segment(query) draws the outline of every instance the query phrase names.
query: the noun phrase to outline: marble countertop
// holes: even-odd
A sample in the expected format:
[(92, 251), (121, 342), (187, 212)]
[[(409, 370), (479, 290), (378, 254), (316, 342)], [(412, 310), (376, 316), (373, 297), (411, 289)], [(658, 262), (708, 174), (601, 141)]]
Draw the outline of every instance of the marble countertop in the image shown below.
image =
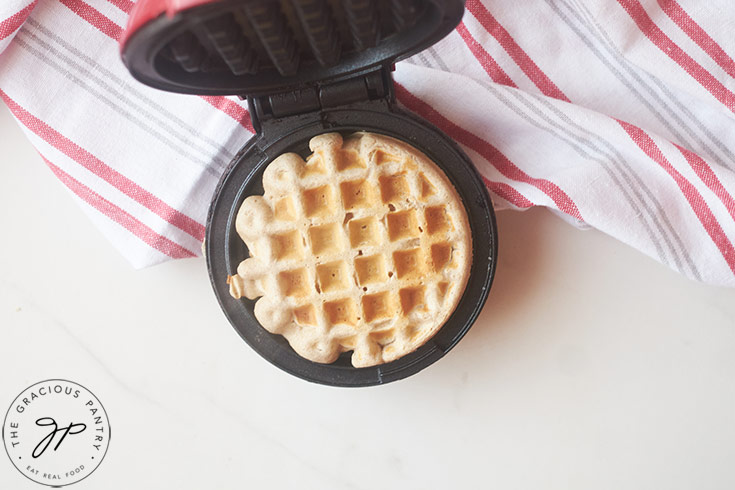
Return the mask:
[[(212, 293), (203, 259), (182, 260), (139, 271), (132, 270), (94, 226), (76, 199), (55, 179), (2, 106), (0, 110), (0, 229), (4, 230), (0, 258), (0, 410), (4, 413), (18, 393), (38, 380), (65, 378), (87, 386), (106, 407), (113, 433), (106, 458), (93, 475), (71, 487), (82, 489), (173, 488), (182, 489), (223, 488), (415, 489), (440, 488), (597, 489), (731, 489), (735, 484), (735, 292), (690, 281), (598, 231), (578, 231), (544, 210), (499, 213), (500, 255), (495, 283), (481, 317), (460, 344), (441, 361), (403, 381), (366, 389), (339, 389), (310, 384), (278, 370), (255, 354), (227, 323)], [(41, 488), (23, 477), (0, 451), (0, 489)]]

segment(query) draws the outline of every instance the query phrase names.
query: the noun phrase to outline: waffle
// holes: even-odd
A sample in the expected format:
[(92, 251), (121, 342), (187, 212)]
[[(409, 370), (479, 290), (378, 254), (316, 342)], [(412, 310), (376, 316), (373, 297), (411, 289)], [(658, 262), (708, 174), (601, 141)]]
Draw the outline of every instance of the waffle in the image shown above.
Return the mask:
[(417, 149), (395, 139), (370, 133), (356, 133), (344, 139), (337, 132), (315, 136), (310, 142), (311, 155), (305, 161), (295, 153), (283, 154), (270, 163), (263, 174), (264, 195), (245, 198), (236, 218), (236, 230), (247, 246), (251, 256), (239, 264), (236, 275), (227, 278), (233, 298), (258, 299), (253, 310), (256, 318), (267, 331), (284, 336), (299, 355), (318, 363), (333, 363), (342, 352), (352, 351), (352, 366), (363, 367), (392, 361), (417, 349), (436, 333), (456, 307), (465, 287), (473, 256), (467, 214), (455, 189), (441, 170)]

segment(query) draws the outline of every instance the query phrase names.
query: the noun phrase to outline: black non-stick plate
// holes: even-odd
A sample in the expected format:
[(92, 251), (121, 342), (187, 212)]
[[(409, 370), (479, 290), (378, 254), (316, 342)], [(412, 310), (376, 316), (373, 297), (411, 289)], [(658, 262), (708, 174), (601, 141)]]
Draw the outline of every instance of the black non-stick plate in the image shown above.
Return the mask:
[[(206, 253), (211, 281), (217, 297), (228, 319), (245, 341), (264, 358), (285, 371), (309, 381), (335, 386), (364, 386), (380, 384), (401, 379), (420, 371), (446, 354), (467, 332), (477, 317), (486, 300), (494, 275), (497, 253), (497, 233), (493, 208), (486, 187), (464, 152), (447, 136), (424, 121), (393, 106), (377, 111), (356, 105), (323, 112), (318, 117), (306, 118), (291, 126), (292, 130), (271, 141), (261, 135), (254, 137), (231, 164), (222, 179), (211, 206), (207, 224)], [(465, 291), (456, 309), (438, 333), (419, 349), (395, 361), (374, 367), (356, 368), (350, 364), (350, 352), (344, 353), (336, 362), (328, 365), (315, 363), (299, 356), (282, 336), (269, 333), (258, 324), (253, 312), (255, 301), (231, 298), (226, 282), (228, 275), (235, 275), (238, 264), (248, 256), (247, 248), (235, 231), (235, 220), (238, 209), (247, 196), (263, 194), (262, 181), (263, 171), (274, 158), (285, 152), (296, 152), (305, 157), (309, 154), (308, 141), (315, 135), (338, 130), (345, 135), (358, 131), (381, 133), (409, 143), (423, 152), (445, 172), (457, 190), (466, 208), (471, 229), (473, 252), (472, 267)]]
[(127, 37), (122, 53), (123, 61), (134, 77), (145, 84), (173, 92), (196, 94), (253, 96), (290, 91), (311, 83), (320, 83), (347, 77), (364, 70), (373, 70), (405, 58), (435, 43), (450, 32), (460, 21), (464, 7), (464, 0), (212, 0), (208, 3), (169, 15), (162, 15), (139, 27)]

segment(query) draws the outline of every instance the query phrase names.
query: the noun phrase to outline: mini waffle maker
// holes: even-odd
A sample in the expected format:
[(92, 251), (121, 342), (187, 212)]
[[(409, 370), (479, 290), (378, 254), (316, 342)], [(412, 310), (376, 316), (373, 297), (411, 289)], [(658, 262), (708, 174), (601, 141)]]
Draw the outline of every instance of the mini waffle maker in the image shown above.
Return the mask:
[[(309, 381), (336, 386), (364, 386), (384, 383), (408, 377), (436, 361), (451, 349), (470, 328), (485, 303), (494, 274), (497, 254), (497, 233), (493, 208), (487, 190), (470, 160), (453, 140), (423, 119), (397, 106), (391, 73), (394, 62), (428, 47), (448, 34), (462, 19), (464, 0), (139, 0), (131, 14), (121, 48), (123, 61), (134, 77), (147, 85), (172, 92), (213, 95), (236, 95), (247, 99), (256, 135), (244, 144), (222, 176), (212, 200), (206, 226), (206, 258), (211, 282), (223, 311), (243, 339), (263, 357), (285, 371)], [(315, 135), (336, 131), (346, 135), (356, 131), (378, 132), (406, 142), (421, 150), (443, 170), (454, 185), (467, 209), (473, 244), (472, 267), (464, 295), (450, 318), (434, 337), (416, 351), (390, 363), (366, 368), (352, 368), (349, 352), (330, 365), (314, 363), (297, 355), (282, 336), (270, 334), (259, 325), (253, 314), (254, 301), (232, 299), (225, 278), (236, 273), (237, 265), (248, 256), (247, 248), (236, 233), (234, 222), (238, 209), (247, 195), (262, 194), (262, 175), (266, 166), (281, 153), (295, 152), (307, 157), (309, 140)]]

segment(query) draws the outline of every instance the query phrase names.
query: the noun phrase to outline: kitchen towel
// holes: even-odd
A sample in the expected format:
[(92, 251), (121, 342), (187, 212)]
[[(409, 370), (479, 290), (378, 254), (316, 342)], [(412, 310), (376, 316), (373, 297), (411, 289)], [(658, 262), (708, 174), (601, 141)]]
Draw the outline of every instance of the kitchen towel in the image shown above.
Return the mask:
[[(482, 174), (498, 209), (545, 206), (576, 226), (597, 228), (693, 279), (717, 285), (735, 286), (735, 39), (735, 1), (726, 0), (531, 0), (522, 2), (467, 0), (464, 21), (444, 40), (396, 65), (395, 78), (398, 102), (433, 123), (462, 145)], [(81, 207), (134, 267), (145, 267), (168, 259), (199, 256), (208, 204), (224, 167), (254, 132), (245, 103), (234, 97), (213, 97), (170, 94), (143, 86), (130, 76), (120, 61), (118, 44), (134, 2), (127, 0), (4, 0), (0, 5), (0, 95), (52, 172), (75, 195)]]

